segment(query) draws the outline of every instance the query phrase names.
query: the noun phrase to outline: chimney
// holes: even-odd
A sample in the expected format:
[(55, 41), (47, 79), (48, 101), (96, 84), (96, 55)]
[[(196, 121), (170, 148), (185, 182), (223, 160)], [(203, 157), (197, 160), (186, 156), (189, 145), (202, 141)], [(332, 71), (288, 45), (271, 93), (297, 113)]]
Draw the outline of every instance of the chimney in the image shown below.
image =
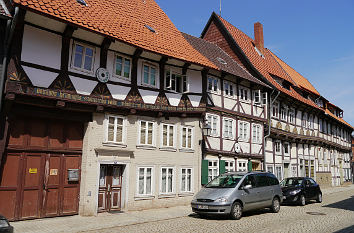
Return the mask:
[(264, 55), (264, 45), (263, 30), (263, 26), (260, 22), (256, 22), (254, 25), (254, 35), (255, 45), (260, 52)]

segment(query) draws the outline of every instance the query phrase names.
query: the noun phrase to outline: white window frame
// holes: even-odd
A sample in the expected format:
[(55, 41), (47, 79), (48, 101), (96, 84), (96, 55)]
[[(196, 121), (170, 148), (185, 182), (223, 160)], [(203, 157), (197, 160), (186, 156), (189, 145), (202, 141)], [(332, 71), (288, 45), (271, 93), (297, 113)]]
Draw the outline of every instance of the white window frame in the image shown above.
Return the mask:
[[(280, 165), (275, 165), (275, 175), (278, 179), (280, 182), (283, 178), (283, 167)], [(277, 168), (280, 168), (280, 174), (276, 174), (279, 172), (277, 172)], [(277, 176), (280, 175), (280, 177)]]
[(253, 101), (255, 105), (261, 105), (261, 104), (263, 101), (263, 99), (261, 95), (261, 91), (259, 90), (254, 90), (253, 93)]
[[(165, 90), (168, 90), (175, 93), (185, 93), (189, 91), (189, 80), (187, 76), (177, 72), (172, 69), (167, 69), (165, 72)], [(173, 90), (172, 88), (172, 84), (173, 80), (172, 76), (174, 75), (175, 79), (175, 86)], [(180, 82), (181, 92), (177, 91), (177, 82)], [(184, 81), (186, 84), (186, 88), (184, 91)], [(169, 83), (167, 82), (168, 76), (169, 74)], [(177, 75), (180, 79), (181, 80), (177, 80)]]
[[(105, 143), (120, 144), (125, 144), (126, 140), (126, 117), (115, 115), (109, 115), (109, 114), (105, 116)], [(113, 141), (109, 141), (108, 138), (108, 134), (109, 128), (108, 130), (109, 122), (109, 118), (114, 118), (114, 139)], [(118, 141), (116, 140), (117, 124), (118, 119), (122, 119), (122, 141)]]
[[(213, 179), (219, 175), (219, 160), (217, 159), (208, 159), (208, 182)], [(211, 179), (209, 179), (209, 170), (213, 170), (212, 171)], [(211, 167), (209, 164), (211, 161), (213, 165)], [(216, 162), (217, 166), (214, 166), (214, 162)], [(216, 171), (214, 174), (213, 171)]]
[[(162, 195), (174, 195), (175, 193), (175, 180), (176, 178), (175, 167), (171, 166), (161, 166), (160, 169), (160, 183), (159, 188), (160, 186), (159, 194)], [(163, 169), (167, 169), (167, 171), (166, 175), (168, 175), (168, 171), (170, 169), (172, 169), (172, 191), (170, 192), (168, 192), (168, 188), (169, 184), (168, 180), (168, 176), (166, 178), (166, 192), (162, 192), (162, 171)]]
[(274, 149), (275, 153), (280, 154), (281, 154), (281, 148), (282, 144), (280, 140), (275, 140), (274, 143)]
[(235, 89), (235, 84), (229, 81), (225, 80), (224, 81), (224, 96), (232, 98), (236, 97), (235, 96), (235, 92), (236, 88)]
[(263, 135), (262, 132), (262, 126), (259, 124), (252, 123), (252, 143), (254, 143), (261, 144), (262, 142)]
[[(207, 79), (207, 91), (211, 93), (218, 94), (220, 89), (219, 86), (219, 79), (216, 77), (212, 76), (208, 76)], [(209, 87), (210, 89), (210, 87), (209, 83), (211, 82), (212, 85), (210, 90)], [(216, 85), (216, 91), (215, 88), (215, 83)]]
[(308, 117), (308, 128), (310, 129), (314, 129), (314, 118), (312, 114), (311, 113)]
[(225, 160), (225, 171), (228, 172), (234, 172), (235, 170), (235, 161), (233, 160)]
[(308, 116), (306, 112), (303, 112), (302, 115), (301, 125), (303, 128), (307, 128), (308, 127), (307, 120), (307, 116)]
[(245, 121), (238, 121), (238, 137), (239, 141), (247, 141), (249, 140), (250, 132), (250, 123)]
[(280, 111), (280, 119), (284, 121), (287, 121), (287, 117), (288, 107), (286, 105), (282, 105), (284, 106), (281, 106)]
[[(138, 127), (138, 146), (149, 147), (155, 147), (156, 131), (156, 123), (155, 121), (140, 119), (138, 122), (139, 126)], [(152, 129), (152, 144), (149, 144), (143, 143), (140, 141), (141, 137), (141, 124), (142, 122), (146, 122), (151, 123), (153, 124)], [(146, 142), (148, 139), (148, 131), (146, 128), (145, 137)]]
[(262, 94), (261, 92), (262, 98), (262, 103), (263, 105), (267, 105), (267, 101), (268, 101), (267, 95), (268, 93), (267, 92), (263, 92)]
[[(247, 160), (239, 159), (237, 161), (237, 171), (246, 171), (248, 170), (248, 166), (246, 165), (248, 165), (248, 161)], [(240, 164), (245, 165), (241, 167)]]
[[(189, 150), (193, 151), (194, 149), (194, 127), (192, 126), (183, 125), (179, 128), (181, 129), (180, 132), (180, 149), (183, 150)], [(186, 130), (186, 139), (185, 137), (186, 142), (185, 142), (186, 147), (183, 147), (183, 131), (184, 127)], [(191, 130), (191, 147), (188, 147), (188, 141), (189, 143), (188, 134), (189, 130)]]
[[(142, 64), (141, 73), (142, 73), (141, 78), (141, 83), (143, 86), (156, 87), (157, 87), (158, 78), (159, 74), (158, 69), (158, 65), (147, 62), (143, 62)], [(149, 83), (145, 83), (144, 80), (144, 66), (148, 66), (149, 68)], [(155, 85), (150, 84), (151, 80), (151, 68), (154, 68), (155, 70)]]
[[(112, 71), (113, 77), (114, 77), (126, 80), (130, 80), (131, 78), (132, 62), (132, 58), (126, 56), (119, 53), (115, 53), (114, 55), (114, 59), (113, 72)], [(119, 57), (117, 56), (122, 57), (122, 70), (120, 75), (116, 74), (117, 57)], [(128, 60), (130, 61), (129, 77), (125, 77), (124, 75), (125, 61)]]
[[(181, 167), (180, 170), (180, 192), (183, 193), (193, 193), (194, 191), (193, 187), (194, 183), (193, 176), (194, 175), (193, 168), (191, 167)], [(186, 170), (186, 173), (189, 169), (191, 172), (191, 180), (190, 178), (191, 186), (191, 190), (187, 190), (188, 185), (187, 180), (187, 174), (186, 177), (185, 187), (182, 187), (183, 170)]]
[(289, 123), (295, 124), (295, 118), (296, 120), (295, 115), (295, 108), (290, 108), (288, 112), (289, 118)]
[(249, 89), (247, 87), (239, 86), (239, 91), (238, 96), (239, 94), (239, 100), (243, 102), (250, 102)]
[[(77, 41), (73, 41), (72, 47), (71, 62), (70, 67), (75, 70), (82, 71), (80, 72), (88, 73), (92, 74), (94, 72), (95, 58), (96, 51), (95, 47), (82, 43)], [(87, 48), (92, 49), (93, 52), (92, 59), (91, 69), (89, 70), (86, 69), (82, 67), (84, 67), (86, 51)], [(83, 52), (82, 56), (81, 67), (78, 67), (74, 65), (75, 61), (76, 49), (76, 45), (82, 46), (83, 48)]]
[[(218, 115), (211, 114), (207, 114), (206, 117), (206, 119), (211, 128), (210, 136), (214, 136), (215, 137), (219, 136), (220, 130), (219, 123), (220, 125), (220, 116)], [(209, 118), (210, 116), (210, 120)]]
[[(145, 166), (141, 165), (143, 166), (137, 166), (136, 175), (136, 196), (139, 197), (150, 197), (154, 196), (154, 167), (152, 166)], [(139, 193), (139, 171), (140, 169), (144, 169), (144, 193), (142, 194)], [(150, 168), (151, 170), (151, 193), (146, 193), (146, 176), (147, 170), (146, 169)]]
[(273, 118), (277, 118), (278, 120), (279, 116), (279, 109), (280, 103), (278, 102), (274, 102), (272, 106), (272, 116)]
[[(235, 132), (234, 125), (234, 119), (228, 118), (223, 118), (223, 138), (232, 139), (234, 139), (234, 130)], [(230, 127), (231, 125), (231, 128)], [(231, 133), (230, 131), (231, 130)]]
[[(163, 148), (176, 148), (176, 126), (175, 124), (167, 123), (161, 123), (160, 128), (161, 128), (160, 131), (161, 136), (160, 139), (160, 147)], [(167, 128), (167, 144), (169, 144), (170, 134), (169, 135), (170, 129), (171, 125), (173, 129), (172, 140), (172, 145), (163, 145), (164, 134), (163, 133), (163, 128), (166, 124)]]

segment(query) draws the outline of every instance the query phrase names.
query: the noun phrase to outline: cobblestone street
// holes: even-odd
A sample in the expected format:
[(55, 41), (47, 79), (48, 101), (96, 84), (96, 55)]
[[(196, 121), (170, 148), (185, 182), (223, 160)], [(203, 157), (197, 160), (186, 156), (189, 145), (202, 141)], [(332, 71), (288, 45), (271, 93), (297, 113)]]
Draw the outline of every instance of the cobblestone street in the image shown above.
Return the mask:
[(323, 203), (319, 204), (314, 202), (308, 204), (304, 207), (296, 206), (282, 206), (281, 211), (277, 214), (272, 213), (268, 210), (257, 211), (246, 213), (242, 219), (237, 221), (231, 220), (227, 218), (217, 217), (203, 219), (193, 214), (184, 217), (147, 223), (89, 231), (90, 232), (183, 232), (283, 232), (319, 232), (323, 233), (328, 232), (354, 232), (354, 191), (351, 189), (341, 192), (325, 194)]

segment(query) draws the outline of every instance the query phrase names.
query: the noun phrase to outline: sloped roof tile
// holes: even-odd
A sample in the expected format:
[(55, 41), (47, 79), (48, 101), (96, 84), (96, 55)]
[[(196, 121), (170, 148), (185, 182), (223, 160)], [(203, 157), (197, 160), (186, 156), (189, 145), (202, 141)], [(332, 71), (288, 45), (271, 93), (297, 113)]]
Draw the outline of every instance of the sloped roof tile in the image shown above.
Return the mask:
[(326, 108), (325, 113), (338, 121), (346, 125), (352, 129), (354, 129), (353, 127), (342, 118), (338, 117), (331, 112), (327, 109)]
[[(90, 0), (86, 0), (87, 6), (82, 5), (75, 0), (58, 0), (54, 1), (48, 0), (14, 0), (14, 3), (24, 8), (76, 25), (76, 26), (96, 32), (130, 44), (146, 50), (182, 60), (188, 62), (212, 68), (216, 68), (214, 64), (204, 57), (189, 44), (167, 16), (154, 0)], [(151, 32), (145, 25), (152, 27), (156, 32)]]

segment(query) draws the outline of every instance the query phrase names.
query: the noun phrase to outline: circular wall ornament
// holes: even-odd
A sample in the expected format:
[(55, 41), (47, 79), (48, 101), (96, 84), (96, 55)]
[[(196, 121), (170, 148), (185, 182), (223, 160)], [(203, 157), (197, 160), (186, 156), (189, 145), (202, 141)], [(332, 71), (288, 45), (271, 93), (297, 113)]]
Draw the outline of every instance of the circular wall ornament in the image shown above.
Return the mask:
[(110, 73), (104, 68), (98, 68), (96, 71), (96, 77), (99, 81), (103, 83), (107, 83), (109, 81), (110, 77)]
[(234, 149), (235, 147), (235, 152), (238, 153), (242, 152), (241, 151), (241, 147), (239, 143), (236, 143)]

